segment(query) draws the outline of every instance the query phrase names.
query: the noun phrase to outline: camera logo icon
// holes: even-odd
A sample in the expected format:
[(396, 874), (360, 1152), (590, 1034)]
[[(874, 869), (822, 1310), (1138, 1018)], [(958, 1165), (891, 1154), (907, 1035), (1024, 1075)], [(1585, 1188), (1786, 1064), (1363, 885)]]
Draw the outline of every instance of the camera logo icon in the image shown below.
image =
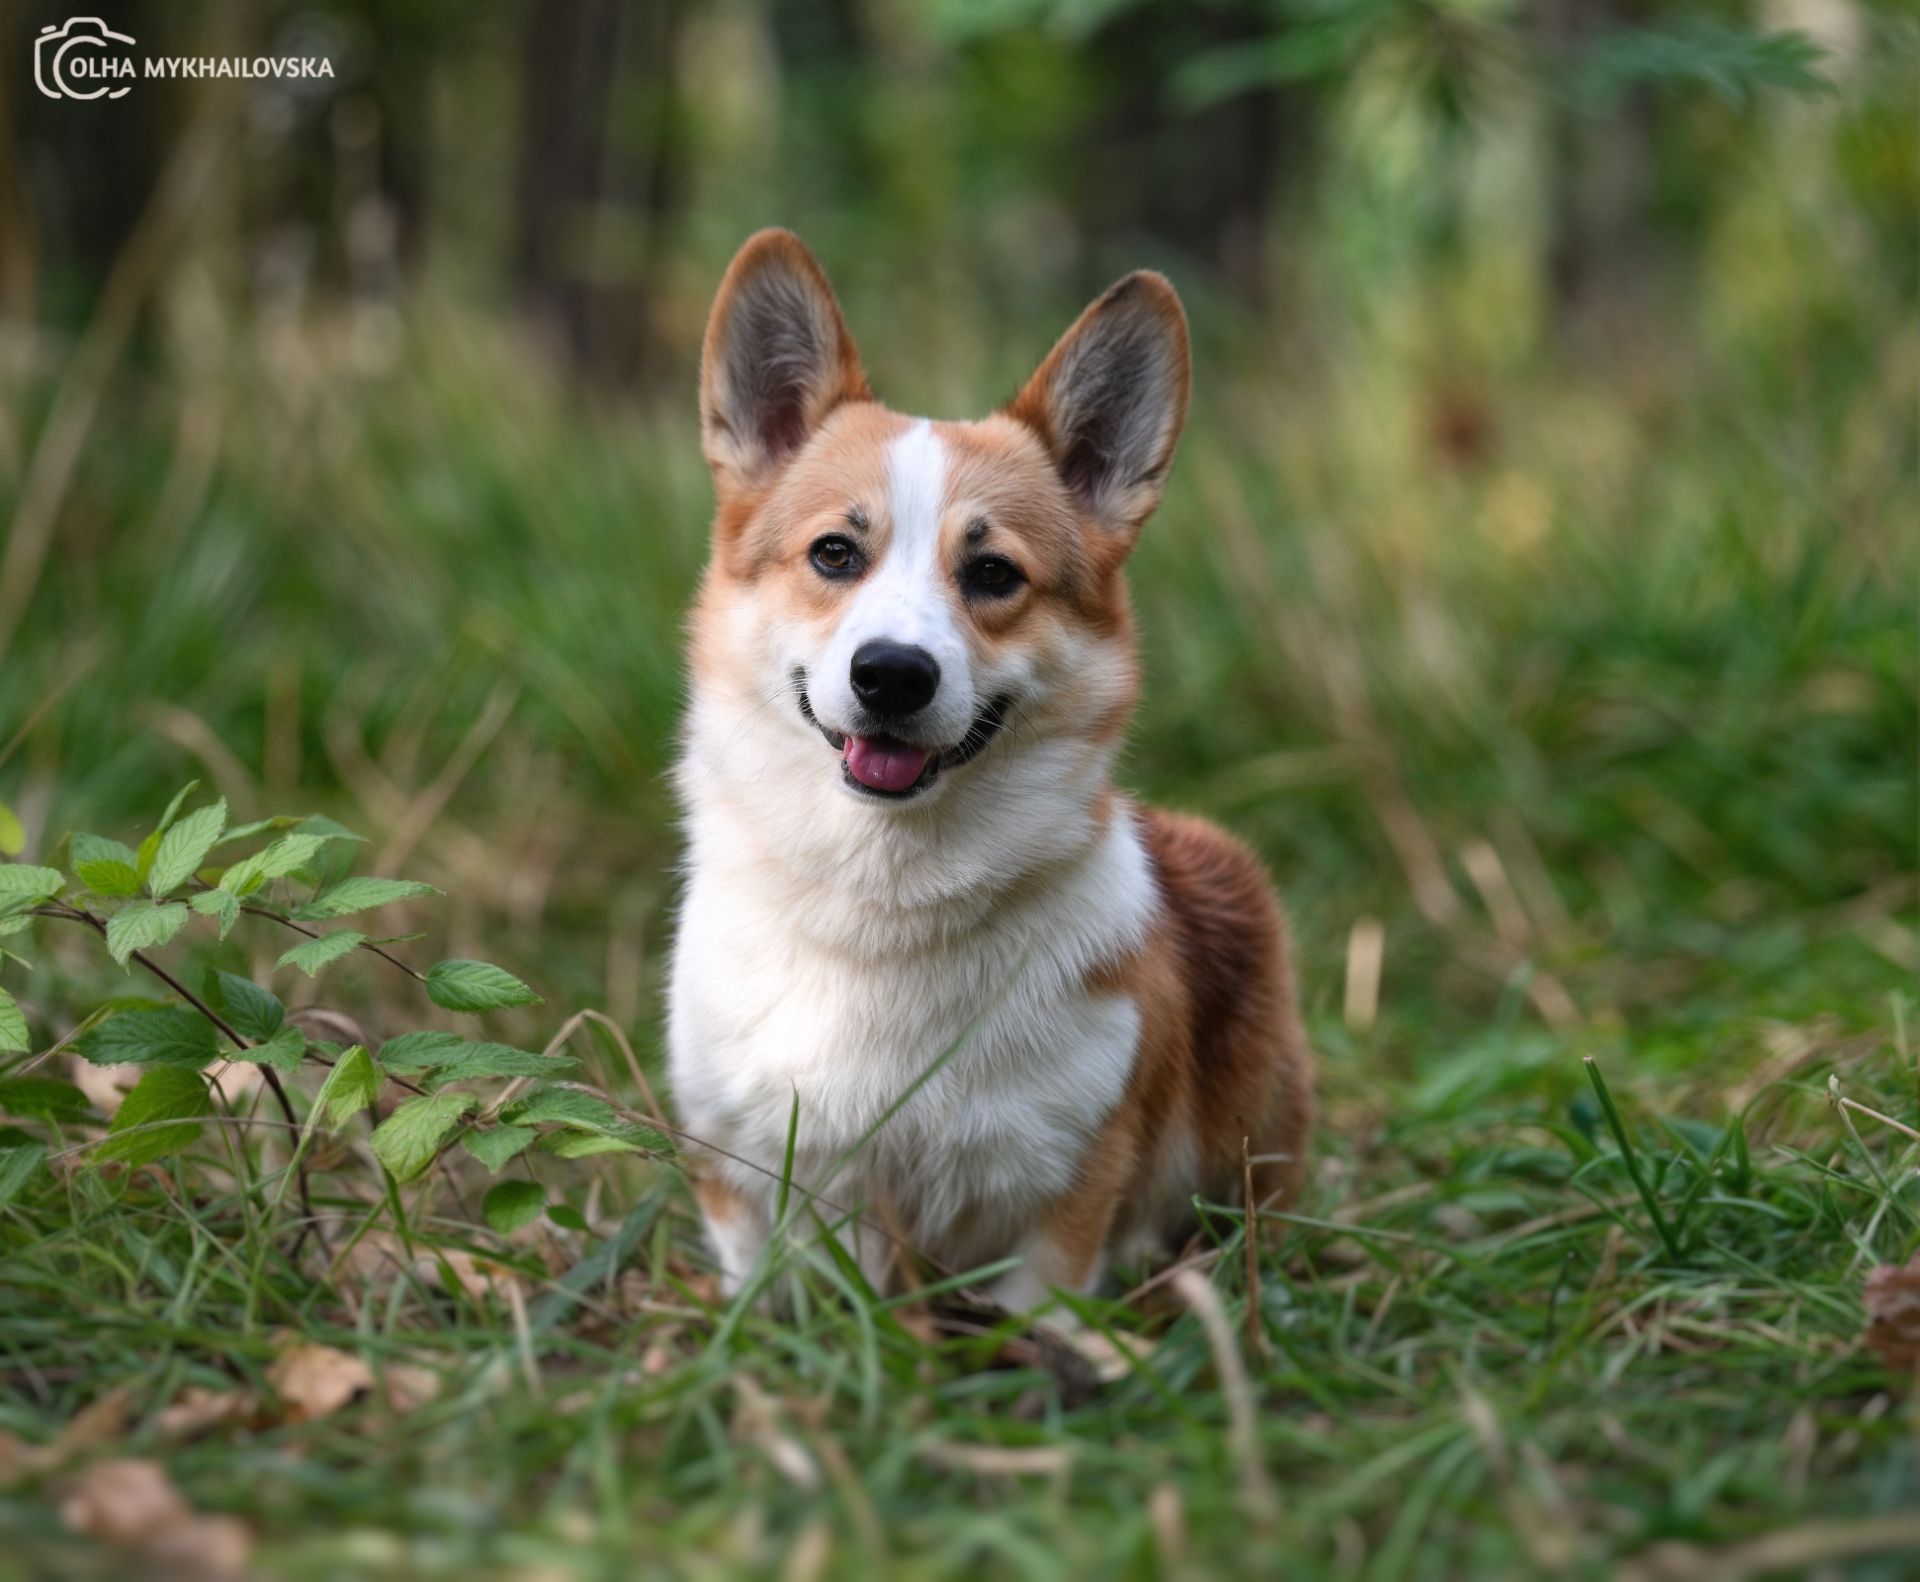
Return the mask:
[(47, 97), (79, 100), (116, 99), (125, 95), (135, 74), (133, 58), (125, 51), (136, 42), (131, 36), (112, 32), (100, 18), (78, 17), (58, 27), (42, 27), (34, 46), (34, 70), (36, 86)]

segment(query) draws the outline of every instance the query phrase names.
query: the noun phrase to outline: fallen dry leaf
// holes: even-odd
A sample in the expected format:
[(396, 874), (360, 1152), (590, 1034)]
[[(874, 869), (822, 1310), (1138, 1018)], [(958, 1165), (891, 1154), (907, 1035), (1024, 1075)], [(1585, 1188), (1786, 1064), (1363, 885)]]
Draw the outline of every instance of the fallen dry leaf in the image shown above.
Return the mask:
[(1889, 1368), (1912, 1376), (1920, 1365), (1920, 1253), (1903, 1266), (1885, 1265), (1874, 1268), (1867, 1277), (1863, 1299), (1868, 1321), (1865, 1336), (1866, 1344)]
[(362, 1391), (371, 1389), (374, 1381), (371, 1369), (362, 1359), (334, 1348), (293, 1338), (285, 1346), (268, 1372), (268, 1381), (285, 1407), (287, 1422), (310, 1422), (336, 1413)]
[(250, 1391), (219, 1391), (201, 1386), (188, 1386), (154, 1418), (154, 1428), (163, 1436), (174, 1439), (191, 1438), (231, 1423), (250, 1420), (257, 1414), (258, 1402)]
[(390, 1410), (396, 1414), (405, 1414), (430, 1404), (438, 1398), (443, 1384), (442, 1376), (431, 1369), (411, 1364), (389, 1363), (382, 1368), (383, 1395)]
[(244, 1572), (251, 1552), (251, 1535), (238, 1518), (202, 1515), (192, 1510), (158, 1463), (122, 1458), (94, 1463), (73, 1481), (60, 1502), (62, 1522), (75, 1533), (140, 1553), (146, 1563), (143, 1573), (207, 1579), (236, 1577)]

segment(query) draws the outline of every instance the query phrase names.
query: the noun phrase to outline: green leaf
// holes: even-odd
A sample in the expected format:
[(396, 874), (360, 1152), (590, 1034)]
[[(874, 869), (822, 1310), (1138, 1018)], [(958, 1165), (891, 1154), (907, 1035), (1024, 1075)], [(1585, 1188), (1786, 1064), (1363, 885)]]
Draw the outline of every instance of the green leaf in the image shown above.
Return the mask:
[(0, 1053), (24, 1053), (30, 1049), (30, 1036), (25, 1018), (16, 1001), (4, 988), (0, 988)]
[(382, 1081), (365, 1048), (356, 1044), (344, 1052), (337, 1060), (316, 1094), (313, 1104), (313, 1115), (325, 1115), (330, 1125), (337, 1129), (375, 1101)]
[(397, 1071), (433, 1070), (436, 1080), (443, 1082), (481, 1076), (556, 1076), (579, 1064), (570, 1057), (547, 1056), (496, 1043), (468, 1041), (455, 1034), (439, 1031), (427, 1031), (400, 1035), (382, 1045), (378, 1061), (385, 1069)]
[(613, 1153), (629, 1153), (653, 1150), (659, 1136), (646, 1128), (630, 1124), (625, 1129), (630, 1135), (568, 1131), (547, 1134), (542, 1141), (541, 1150), (563, 1159), (578, 1159)]
[(547, 1204), (543, 1189), (535, 1183), (523, 1180), (510, 1180), (495, 1185), (486, 1193), (482, 1203), (483, 1216), (494, 1231), (504, 1236), (512, 1233), (537, 1219)]
[(567, 1229), (583, 1233), (590, 1233), (590, 1227), (584, 1216), (580, 1212), (565, 1204), (554, 1204), (548, 1211), (548, 1217), (555, 1224)]
[[(95, 1164), (116, 1160), (135, 1164), (149, 1162), (191, 1144), (199, 1134), (200, 1121), (214, 1113), (206, 1083), (191, 1071), (177, 1066), (161, 1066), (148, 1071), (123, 1100), (110, 1125), (108, 1139), (92, 1152)], [(153, 1123), (176, 1120), (184, 1124), (159, 1126)]]
[(343, 840), (356, 843), (365, 843), (366, 837), (360, 835), (327, 816), (314, 814), (300, 821), (295, 828), (295, 833), (316, 836), (324, 840)]
[(342, 930), (321, 935), (287, 951), (276, 962), (277, 967), (295, 966), (316, 978), (322, 969), (353, 950), (364, 941), (365, 935), (349, 930)]
[(190, 897), (189, 904), (196, 913), (219, 917), (219, 937), (224, 940), (236, 922), (240, 912), (240, 904), (237, 896), (222, 887), (195, 893)]
[(188, 783), (171, 799), (149, 839), (156, 840), (167, 831), (177, 817), (187, 798), (200, 784), (196, 778)]
[(296, 918), (308, 921), (325, 920), (349, 915), (420, 895), (441, 893), (432, 886), (413, 881), (354, 875), (340, 881), (320, 893), (293, 914)]
[(537, 1089), (505, 1110), (502, 1118), (512, 1124), (554, 1123), (585, 1130), (604, 1131), (616, 1129), (624, 1123), (618, 1111), (605, 1100), (576, 1088), (554, 1086)]
[(77, 877), (91, 892), (104, 897), (120, 898), (135, 895), (139, 888), (135, 852), (121, 842), (85, 833), (75, 833), (69, 843), (70, 857)]
[(477, 1103), (476, 1095), (447, 1093), (412, 1099), (400, 1105), (387, 1120), (374, 1130), (370, 1140), (375, 1155), (397, 1181), (404, 1183), (415, 1179), (427, 1170), (465, 1113)]
[(501, 1119), (512, 1125), (553, 1124), (612, 1143), (612, 1147), (575, 1147), (573, 1143), (554, 1138), (542, 1143), (542, 1147), (563, 1157), (581, 1157), (592, 1153), (643, 1149), (664, 1154), (673, 1153), (672, 1143), (653, 1129), (626, 1119), (607, 1101), (574, 1087), (550, 1086), (536, 1090), (504, 1111)]
[(251, 1041), (259, 1042), (272, 1038), (285, 1024), (285, 1007), (277, 996), (243, 976), (217, 971), (210, 975), (209, 996), (217, 1009), (222, 1010), (229, 1024)]
[(251, 894), (270, 880), (288, 875), (306, 867), (325, 844), (325, 836), (293, 834), (280, 840), (228, 868), (221, 876), (220, 887), (238, 896)]
[(251, 1045), (236, 1052), (237, 1059), (288, 1071), (299, 1069), (304, 1059), (306, 1050), (306, 1038), (298, 1027), (289, 1025), (281, 1028), (269, 1038)]
[(107, 1066), (129, 1064), (164, 1065), (197, 1069), (211, 1061), (218, 1050), (215, 1028), (197, 1013), (177, 1008), (120, 1011), (97, 1024), (76, 1043), (77, 1052), (95, 1065)]
[(0, 856), (17, 857), (24, 848), (25, 840), (24, 828), (12, 808), (0, 802)]
[(0, 1128), (0, 1204), (4, 1204), (13, 1198), (31, 1178), (46, 1154), (45, 1145), (24, 1131), (13, 1127)]
[(462, 1142), (465, 1150), (495, 1174), (535, 1141), (539, 1134), (534, 1128), (500, 1125), (485, 1130), (471, 1129), (463, 1135)]
[(426, 982), (428, 994), (435, 1004), (447, 1010), (477, 1013), (511, 1006), (534, 1005), (544, 1002), (525, 983), (497, 966), (478, 961), (454, 959), (439, 962), (428, 971)]
[(300, 821), (297, 817), (289, 815), (276, 815), (243, 824), (231, 826), (224, 831), (217, 844), (225, 845), (249, 838), (268, 831), (279, 831), (291, 828)]
[(146, 876), (147, 889), (156, 899), (164, 897), (188, 879), (202, 863), (225, 827), (227, 807), (223, 798), (211, 805), (197, 810), (167, 828), (159, 841)]
[(0, 1080), (0, 1111), (18, 1117), (32, 1117), (50, 1121), (68, 1121), (79, 1117), (88, 1110), (90, 1101), (82, 1090), (66, 1082), (36, 1076)]
[(0, 867), (0, 901), (34, 904), (56, 894), (66, 884), (65, 876), (58, 870), (50, 867), (4, 862)]
[(188, 907), (178, 902), (159, 903), (142, 898), (129, 902), (108, 921), (106, 941), (109, 952), (117, 963), (125, 967), (133, 951), (163, 945), (172, 939), (188, 918)]

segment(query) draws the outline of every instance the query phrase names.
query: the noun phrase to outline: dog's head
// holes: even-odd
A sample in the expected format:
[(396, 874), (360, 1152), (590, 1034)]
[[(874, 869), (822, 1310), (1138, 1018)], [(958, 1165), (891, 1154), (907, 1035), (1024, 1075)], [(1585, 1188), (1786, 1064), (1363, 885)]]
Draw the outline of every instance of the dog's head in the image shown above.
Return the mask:
[(1185, 315), (1168, 281), (1140, 272), (1119, 281), (1081, 315), (1006, 408), (978, 422), (931, 422), (895, 414), (874, 400), (834, 295), (816, 260), (790, 232), (757, 233), (737, 254), (716, 297), (705, 339), (700, 393), (703, 446), (718, 487), (713, 556), (693, 632), (696, 695), (792, 734), (780, 755), (800, 773), (879, 807), (922, 805), (999, 757), (1046, 745), (1109, 753), (1124, 727), (1137, 687), (1122, 563), (1159, 498), (1184, 420), (1190, 379)]

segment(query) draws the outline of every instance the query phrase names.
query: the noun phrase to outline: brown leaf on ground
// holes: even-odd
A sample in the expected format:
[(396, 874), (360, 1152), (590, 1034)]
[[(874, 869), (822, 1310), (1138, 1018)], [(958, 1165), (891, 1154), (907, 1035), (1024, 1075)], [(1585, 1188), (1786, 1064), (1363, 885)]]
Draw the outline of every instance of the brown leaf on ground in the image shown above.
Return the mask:
[(8, 1433), (0, 1433), (0, 1490), (25, 1479), (50, 1473), (108, 1443), (124, 1437), (131, 1388), (123, 1385), (108, 1391), (77, 1412), (50, 1442), (37, 1446)]
[(251, 1391), (222, 1391), (190, 1385), (156, 1415), (153, 1426), (160, 1435), (172, 1439), (192, 1438), (230, 1424), (250, 1421), (258, 1414), (258, 1401)]
[(383, 1394), (388, 1408), (397, 1415), (405, 1414), (430, 1404), (437, 1399), (443, 1386), (442, 1375), (431, 1369), (413, 1364), (387, 1363), (381, 1371)]
[(145, 1563), (143, 1574), (213, 1579), (235, 1577), (243, 1574), (251, 1552), (251, 1536), (246, 1526), (235, 1518), (194, 1513), (158, 1463), (123, 1458), (95, 1463), (73, 1480), (60, 1502), (62, 1522), (73, 1532), (140, 1553)]
[(336, 1413), (362, 1391), (370, 1390), (374, 1382), (371, 1368), (357, 1356), (316, 1343), (291, 1338), (268, 1371), (268, 1381), (286, 1409), (286, 1420), (295, 1423), (313, 1421)]
[(1865, 1335), (1866, 1344), (1888, 1368), (1911, 1376), (1920, 1368), (1920, 1253), (1903, 1266), (1885, 1265), (1874, 1268), (1867, 1277), (1863, 1297), (1868, 1320)]

